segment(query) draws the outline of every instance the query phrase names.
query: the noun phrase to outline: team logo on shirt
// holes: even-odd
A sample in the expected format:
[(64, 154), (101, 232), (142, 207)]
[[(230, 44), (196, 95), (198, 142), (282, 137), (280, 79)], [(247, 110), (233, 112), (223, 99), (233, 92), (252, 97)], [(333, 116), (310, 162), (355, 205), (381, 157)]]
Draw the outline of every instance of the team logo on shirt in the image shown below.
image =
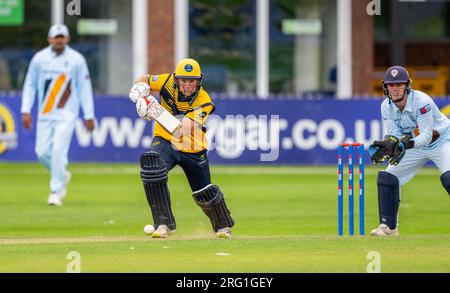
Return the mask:
[(47, 114), (51, 112), (56, 104), (58, 108), (63, 108), (69, 97), (71, 93), (71, 84), (70, 79), (67, 75), (63, 73), (56, 77), (57, 78), (47, 80), (45, 84), (44, 93), (45, 91), (45, 97), (43, 103), (43, 107), (42, 114)]
[(156, 82), (158, 80), (159, 76), (160, 75), (154, 75), (156, 76), (152, 76), (152, 82)]
[(431, 107), (428, 103), (427, 105), (419, 109), (419, 110), (421, 114), (421, 115), (425, 114), (430, 111), (431, 111)]
[(0, 103), (0, 155), (7, 151), (8, 149), (12, 149), (17, 147), (17, 135), (15, 123), (12, 113), (6, 106)]
[(391, 69), (391, 74), (394, 78), (395, 77), (398, 75), (398, 70), (394, 69), (392, 71)]

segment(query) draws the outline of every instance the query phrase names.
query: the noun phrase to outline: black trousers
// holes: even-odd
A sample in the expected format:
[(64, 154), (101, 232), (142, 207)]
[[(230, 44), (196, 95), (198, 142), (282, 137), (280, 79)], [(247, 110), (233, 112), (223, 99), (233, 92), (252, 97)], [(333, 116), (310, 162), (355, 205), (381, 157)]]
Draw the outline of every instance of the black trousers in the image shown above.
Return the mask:
[(197, 191), (212, 183), (209, 168), (209, 162), (207, 156), (207, 150), (204, 150), (198, 153), (188, 153), (182, 152), (173, 148), (170, 142), (158, 136), (155, 136), (152, 141), (150, 150), (159, 153), (161, 157), (165, 162), (168, 170), (169, 171), (178, 165), (182, 168), (188, 180), (192, 191)]

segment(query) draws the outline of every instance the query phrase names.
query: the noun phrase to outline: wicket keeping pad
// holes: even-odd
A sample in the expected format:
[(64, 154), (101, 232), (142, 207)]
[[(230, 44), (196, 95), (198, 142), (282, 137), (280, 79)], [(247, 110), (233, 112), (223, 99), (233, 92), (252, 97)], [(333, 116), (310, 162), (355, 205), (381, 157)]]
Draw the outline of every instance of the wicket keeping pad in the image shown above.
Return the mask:
[(377, 178), (378, 190), (379, 217), (381, 223), (388, 225), (390, 229), (395, 229), (397, 225), (397, 219), (400, 202), (400, 192), (399, 181), (396, 176), (385, 171), (380, 171)]
[(450, 195), (450, 171), (447, 171), (441, 175), (440, 178), (442, 184), (444, 188), (445, 188), (449, 195)]
[(140, 165), (141, 169), (140, 173), (148, 203), (151, 209), (155, 227), (163, 224), (168, 226), (169, 229), (174, 230), (176, 227), (176, 223), (171, 208), (170, 193), (168, 189), (168, 175), (167, 168), (159, 153), (150, 151), (142, 154), (140, 158)]
[(193, 197), (196, 203), (210, 219), (214, 231), (227, 227), (231, 227), (234, 225), (234, 221), (231, 217), (231, 214), (227, 207), (223, 194), (218, 185), (211, 184), (200, 190), (193, 193)]

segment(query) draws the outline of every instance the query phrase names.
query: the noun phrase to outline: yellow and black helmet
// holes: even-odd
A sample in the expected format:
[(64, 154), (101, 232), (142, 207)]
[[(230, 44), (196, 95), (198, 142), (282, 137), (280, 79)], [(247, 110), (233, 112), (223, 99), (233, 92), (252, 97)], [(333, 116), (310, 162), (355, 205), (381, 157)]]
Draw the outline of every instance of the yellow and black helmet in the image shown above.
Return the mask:
[[(186, 101), (193, 100), (197, 96), (200, 89), (203, 75), (199, 64), (196, 60), (188, 58), (187, 59), (183, 59), (179, 61), (176, 67), (174, 74), (174, 85), (177, 90), (178, 88), (178, 95), (179, 93), (178, 99)], [(184, 96), (184, 94), (180, 92), (178, 85), (178, 78), (187, 79), (195, 79), (199, 80), (197, 85), (197, 89), (188, 97)]]

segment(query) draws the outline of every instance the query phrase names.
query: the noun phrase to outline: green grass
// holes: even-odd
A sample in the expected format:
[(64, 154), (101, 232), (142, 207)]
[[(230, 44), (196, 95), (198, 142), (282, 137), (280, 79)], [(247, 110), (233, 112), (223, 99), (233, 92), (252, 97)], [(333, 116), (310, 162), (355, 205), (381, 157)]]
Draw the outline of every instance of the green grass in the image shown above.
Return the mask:
[[(450, 228), (449, 197), (439, 181), (439, 172), (434, 169), (424, 169), (402, 189), (402, 203), (400, 213), (400, 236), (395, 238), (353, 237), (336, 237), (337, 202), (336, 198), (337, 176), (335, 167), (212, 167), (213, 182), (222, 187), (236, 223), (232, 239), (215, 239), (208, 220), (193, 201), (188, 184), (180, 168), (171, 172), (169, 182), (174, 213), (177, 220), (177, 232), (168, 239), (152, 239), (142, 233), (143, 226), (152, 222), (140, 179), (137, 165), (71, 164), (70, 169), (73, 175), (68, 197), (61, 208), (46, 206), (49, 176), (41, 165), (0, 163), (0, 272), (65, 272), (68, 264), (67, 254), (72, 250), (81, 253), (81, 272), (357, 272), (364, 273), (369, 262), (366, 255), (371, 251), (376, 251), (381, 255), (381, 272), (450, 272)], [(375, 182), (378, 169), (369, 167), (366, 173), (366, 232), (378, 224), (376, 186)]]

